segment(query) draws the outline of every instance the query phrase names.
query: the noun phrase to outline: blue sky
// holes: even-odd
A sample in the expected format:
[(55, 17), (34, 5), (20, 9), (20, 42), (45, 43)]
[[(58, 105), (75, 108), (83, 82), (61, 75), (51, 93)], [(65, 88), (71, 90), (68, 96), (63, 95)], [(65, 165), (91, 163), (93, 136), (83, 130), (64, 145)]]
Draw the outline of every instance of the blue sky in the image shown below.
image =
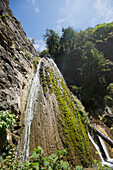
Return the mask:
[(43, 36), (45, 33), (46, 28), (51, 29), (52, 29), (60, 34), (61, 34), (62, 27), (67, 28), (65, 27), (71, 26), (75, 29), (79, 30), (81, 29), (83, 30), (89, 27), (93, 27), (97, 25), (105, 22), (109, 22), (113, 21), (113, 0), (9, 0), (10, 6), (11, 9), (16, 18), (20, 21), (23, 28), (27, 35), (27, 36), (30, 40), (34, 38), (36, 43), (35, 47), (37, 51), (41, 51), (45, 48), (45, 44), (43, 40)]

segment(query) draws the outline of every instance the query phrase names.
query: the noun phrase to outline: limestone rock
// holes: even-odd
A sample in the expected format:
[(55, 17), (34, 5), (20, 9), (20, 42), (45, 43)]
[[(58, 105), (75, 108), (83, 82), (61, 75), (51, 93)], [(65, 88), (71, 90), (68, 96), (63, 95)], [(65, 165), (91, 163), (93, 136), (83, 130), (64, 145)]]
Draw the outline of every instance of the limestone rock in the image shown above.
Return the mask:
[[(37, 53), (30, 42), (27, 38), (25, 33), (22, 28), (19, 22), (13, 15), (10, 9), (9, 9), (7, 0), (1, 0), (0, 3), (0, 16), (1, 14), (0, 23), (0, 110), (7, 110), (10, 112), (15, 113), (19, 113), (20, 111), (20, 104), (21, 100), (20, 95), (21, 97), (22, 90), (26, 81), (26, 84), (29, 84), (30, 82), (29, 74), (30, 76), (30, 73), (32, 78), (32, 66), (31, 59), (27, 58), (29, 57), (28, 53), (32, 56), (36, 56), (38, 54)], [(8, 14), (8, 16), (5, 15)]]

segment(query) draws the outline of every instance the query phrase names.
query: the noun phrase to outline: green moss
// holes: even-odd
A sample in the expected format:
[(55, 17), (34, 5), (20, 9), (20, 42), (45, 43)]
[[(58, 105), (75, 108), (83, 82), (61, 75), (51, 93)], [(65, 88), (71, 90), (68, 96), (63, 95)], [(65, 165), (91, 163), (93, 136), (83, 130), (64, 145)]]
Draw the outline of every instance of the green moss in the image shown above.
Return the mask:
[(29, 59), (32, 59), (34, 57), (30, 54), (32, 53), (28, 53), (27, 55)]
[(36, 72), (37, 66), (39, 62), (40, 58), (41, 57), (36, 56), (38, 57), (34, 57), (33, 60), (34, 71)]
[(11, 10), (9, 8), (9, 14), (12, 18), (13, 16), (13, 14)]
[(43, 89), (45, 98), (47, 95), (47, 93), (50, 94), (53, 92), (53, 85), (54, 81), (53, 76), (52, 69), (47, 67), (44, 65), (45, 61), (44, 59), (42, 63), (41, 62), (40, 74), (41, 78), (41, 82)]
[(58, 104), (60, 113), (59, 111), (57, 114), (58, 129), (60, 137), (63, 143), (65, 148), (67, 149), (68, 153), (75, 155), (76, 159), (80, 160), (82, 165), (86, 167), (90, 165), (91, 163), (91, 157), (89, 141), (88, 136), (86, 132), (86, 127), (84, 123), (83, 125), (83, 119), (82, 121), (83, 114), (80, 114), (79, 111), (83, 113), (84, 112), (82, 107), (79, 109), (76, 107), (80, 105), (80, 104), (77, 105), (78, 102), (74, 102), (77, 100), (72, 95), (64, 82), (63, 78), (59, 77), (57, 70), (56, 71), (53, 66), (52, 68), (45, 66), (45, 62), (44, 61), (41, 65), (40, 73), (41, 77), (41, 81), (43, 88), (44, 94), (45, 96), (48, 94), (54, 93), (57, 99)]
[[(84, 124), (82, 122), (82, 117), (77, 108), (74, 101), (72, 99), (70, 92), (67, 87), (63, 80), (64, 79), (60, 80), (59, 77), (56, 81), (53, 73), (51, 69), (50, 78), (52, 85), (52, 90), (54, 90), (55, 95), (56, 95), (60, 111), (61, 111), (61, 115), (58, 115), (58, 128), (61, 139), (63, 135), (64, 136), (65, 136), (67, 145), (69, 150), (73, 150), (76, 155), (79, 155), (79, 158), (84, 166), (88, 166), (91, 162), (91, 157), (89, 141), (88, 136), (86, 132), (86, 128)], [(61, 87), (60, 89), (60, 85), (61, 83)], [(62, 88), (62, 92), (61, 90)]]
[(43, 89), (44, 95), (46, 98), (48, 87), (48, 83), (47, 72), (47, 68), (44, 68), (44, 64), (45, 60), (42, 61), (44, 62), (41, 62), (40, 72), (41, 82)]
[(0, 17), (4, 23), (5, 21), (6, 23), (6, 19), (10, 16), (7, 14), (5, 14), (1, 16)]
[(25, 38), (25, 41), (28, 42), (29, 42), (29, 40), (26, 36)]

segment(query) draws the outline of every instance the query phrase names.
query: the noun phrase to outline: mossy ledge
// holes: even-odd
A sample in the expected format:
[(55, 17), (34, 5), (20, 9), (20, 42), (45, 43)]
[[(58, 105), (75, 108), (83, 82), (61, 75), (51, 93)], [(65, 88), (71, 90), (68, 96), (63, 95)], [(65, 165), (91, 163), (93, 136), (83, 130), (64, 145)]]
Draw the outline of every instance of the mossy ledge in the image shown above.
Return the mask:
[(57, 122), (59, 134), (62, 141), (63, 145), (66, 149), (68, 153), (67, 155), (67, 159), (71, 164), (76, 165), (81, 164), (85, 167), (87, 167), (91, 165), (92, 161), (90, 149), (90, 145), (87, 133), (86, 125), (84, 121), (87, 118), (83, 118), (84, 116), (85, 111), (83, 109), (83, 113), (81, 115), (81, 107), (79, 110), (76, 97), (72, 96), (71, 92), (69, 90), (64, 82), (64, 81), (63, 77), (59, 74), (59, 72), (53, 62), (52, 66), (51, 68), (51, 64), (44, 59), (43, 58), (40, 71), (41, 83), (43, 88), (44, 96), (47, 98), (48, 95), (52, 95), (52, 93), (54, 93), (56, 97), (59, 108), (59, 110), (57, 114), (56, 112), (57, 118)]

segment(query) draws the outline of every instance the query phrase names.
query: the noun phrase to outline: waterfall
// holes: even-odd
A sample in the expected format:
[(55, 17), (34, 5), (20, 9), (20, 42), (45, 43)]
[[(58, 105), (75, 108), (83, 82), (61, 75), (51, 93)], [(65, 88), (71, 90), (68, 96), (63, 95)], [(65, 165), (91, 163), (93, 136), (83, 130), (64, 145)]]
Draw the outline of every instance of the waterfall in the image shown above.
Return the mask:
[(27, 159), (29, 155), (29, 151), (30, 137), (31, 125), (33, 118), (35, 106), (35, 103), (39, 93), (40, 81), (39, 75), (39, 71), (41, 63), (41, 58), (37, 67), (37, 70), (33, 78), (30, 91), (28, 98), (28, 100), (25, 113), (25, 134), (24, 141), (24, 145), (23, 154), (24, 152), (23, 160)]
[(88, 133), (89, 138), (94, 146), (98, 152), (102, 162), (104, 162), (104, 159), (101, 152), (100, 153), (100, 148), (99, 147), (95, 142), (90, 134)]
[[(59, 69), (55, 63), (52, 58), (49, 58), (45, 57), (47, 62), (48, 62), (52, 69), (54, 73), (55, 76), (57, 71), (57, 74), (61, 77), (59, 78), (63, 79), (64, 83), (66, 84), (65, 80), (62, 74)], [(56, 71), (56, 72), (55, 73), (55, 71)]]
[[(23, 156), (23, 160), (27, 160), (27, 159), (29, 156), (30, 141), (31, 125), (34, 115), (35, 109), (38, 109), (34, 107), (36, 107), (36, 105), (37, 99), (39, 94), (41, 85), (40, 84), (40, 79), (39, 70), (41, 66), (41, 62), (42, 62), (44, 58), (42, 58), (42, 60), (41, 58), (37, 67), (37, 70), (35, 74), (31, 83), (31, 86), (29, 94), (26, 108), (25, 113), (25, 124), (24, 137)], [(48, 61), (48, 63), (51, 67), (54, 73), (55, 74), (59, 74), (60, 78), (63, 78), (59, 70), (56, 65), (51, 58), (46, 58), (46, 64)]]
[[(99, 147), (95, 142), (90, 134), (88, 133), (89, 138), (94, 146), (98, 152), (99, 155), (101, 159), (102, 165), (105, 165), (111, 167), (109, 168), (113, 168), (113, 166), (112, 162), (111, 162), (107, 160), (106, 162), (103, 157)], [(102, 146), (103, 148), (103, 145)], [(106, 148), (106, 150), (107, 150), (107, 149)]]
[(106, 156), (108, 162), (113, 163), (113, 159), (110, 158), (108, 151), (105, 144), (103, 140), (99, 135), (98, 137), (100, 142)]

